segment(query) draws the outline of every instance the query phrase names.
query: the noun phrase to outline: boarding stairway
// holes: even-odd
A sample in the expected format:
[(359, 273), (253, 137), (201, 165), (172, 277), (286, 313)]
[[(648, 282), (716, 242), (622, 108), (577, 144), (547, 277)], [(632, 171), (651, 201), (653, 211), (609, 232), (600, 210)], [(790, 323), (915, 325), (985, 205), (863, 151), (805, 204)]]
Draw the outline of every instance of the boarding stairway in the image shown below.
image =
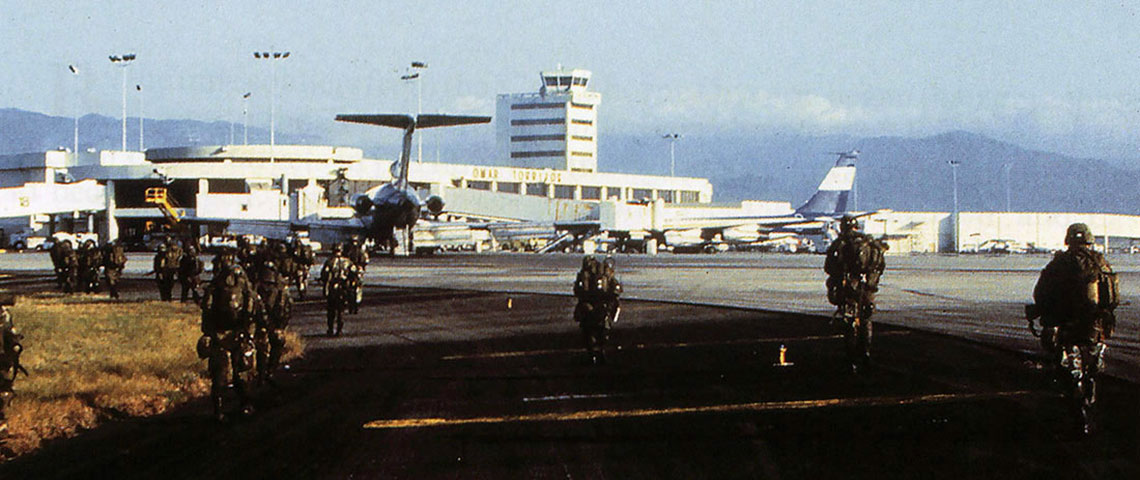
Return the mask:
[(183, 209), (179, 208), (175, 202), (168, 195), (167, 189), (162, 187), (150, 187), (145, 190), (145, 203), (155, 204), (158, 209), (159, 209), (170, 226), (175, 229), (181, 228), (181, 222), (186, 213)]

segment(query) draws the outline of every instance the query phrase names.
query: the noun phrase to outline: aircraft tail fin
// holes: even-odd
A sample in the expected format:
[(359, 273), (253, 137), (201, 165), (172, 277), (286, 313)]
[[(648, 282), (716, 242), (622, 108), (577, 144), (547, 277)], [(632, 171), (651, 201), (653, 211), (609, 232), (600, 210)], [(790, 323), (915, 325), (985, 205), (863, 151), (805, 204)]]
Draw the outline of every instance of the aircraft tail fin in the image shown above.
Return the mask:
[(796, 209), (796, 213), (804, 216), (819, 215), (825, 215), (830, 216), (840, 214), (848, 211), (851, 192), (854, 184), (856, 170), (855, 161), (858, 155), (858, 151), (839, 153), (839, 158), (820, 184), (815, 194), (806, 202)]

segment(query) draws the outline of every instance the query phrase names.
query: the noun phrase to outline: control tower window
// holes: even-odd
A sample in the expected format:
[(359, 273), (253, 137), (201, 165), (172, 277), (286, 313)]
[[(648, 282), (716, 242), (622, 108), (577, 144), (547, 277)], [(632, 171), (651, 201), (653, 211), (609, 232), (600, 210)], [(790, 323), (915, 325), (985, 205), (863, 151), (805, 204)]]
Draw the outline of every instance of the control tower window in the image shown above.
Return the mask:
[(490, 182), (486, 181), (468, 181), (466, 186), (470, 189), (479, 190), (490, 190), (491, 186)]

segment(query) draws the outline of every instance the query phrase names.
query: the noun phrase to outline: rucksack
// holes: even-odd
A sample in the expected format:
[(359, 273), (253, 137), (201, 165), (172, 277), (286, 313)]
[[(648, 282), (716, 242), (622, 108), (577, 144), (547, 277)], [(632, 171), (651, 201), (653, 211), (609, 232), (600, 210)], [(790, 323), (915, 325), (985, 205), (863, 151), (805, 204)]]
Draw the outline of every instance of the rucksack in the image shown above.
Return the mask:
[[(841, 267), (843, 272), (848, 275), (863, 275), (867, 285), (873, 288), (877, 287), (878, 281), (885, 267), (884, 251), (888, 248), (886, 244), (867, 235), (858, 234), (840, 237), (838, 245), (829, 251), (829, 256), (827, 264)], [(834, 275), (836, 272), (827, 272)]]
[(234, 275), (228, 275), (225, 279), (213, 283), (211, 293), (211, 312), (217, 325), (224, 330), (230, 330), (238, 327), (244, 310), (245, 299), (241, 288)]
[(120, 268), (124, 266), (127, 261), (125, 254), (124, 249), (121, 245), (115, 244), (117, 245), (112, 246), (111, 251), (109, 257), (109, 261), (112, 266)]

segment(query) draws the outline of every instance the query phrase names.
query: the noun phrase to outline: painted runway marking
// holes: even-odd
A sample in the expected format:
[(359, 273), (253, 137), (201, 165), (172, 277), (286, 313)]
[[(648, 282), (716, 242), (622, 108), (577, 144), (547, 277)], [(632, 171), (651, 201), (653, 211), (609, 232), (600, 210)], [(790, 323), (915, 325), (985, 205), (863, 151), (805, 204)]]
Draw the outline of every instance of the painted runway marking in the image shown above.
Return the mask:
[(605, 409), (570, 412), (558, 412), (523, 415), (512, 415), (489, 417), (457, 418), (452, 419), (435, 417), (376, 420), (362, 425), (366, 429), (397, 429), (439, 427), (466, 425), (532, 422), (563, 422), (707, 413), (782, 411), (829, 408), (920, 405), (1009, 398), (1031, 395), (1032, 391), (1008, 391), (1004, 392), (948, 394), (933, 394), (914, 396), (894, 396), (765, 402), (656, 409), (614, 410)]
[[(699, 342), (682, 342), (663, 344), (636, 344), (631, 347), (640, 350), (662, 348), (683, 348), (726, 345), (759, 344), (774, 343), (789, 343), (799, 341), (809, 341), (843, 339), (843, 335), (833, 335), (793, 337), (760, 338)], [(507, 358), (559, 354), (580, 353), (582, 348), (574, 348), (572, 349), (548, 349), (498, 352), (452, 355), (441, 357), (446, 361), (457, 360)], [(902, 330), (879, 333), (876, 337), (906, 335), (910, 335), (909, 331)]]
[(521, 400), (525, 403), (536, 402), (571, 400), (590, 399), (613, 398), (626, 396), (628, 395), (612, 394), (565, 394), (563, 395), (558, 395), (539, 397), (525, 397)]

